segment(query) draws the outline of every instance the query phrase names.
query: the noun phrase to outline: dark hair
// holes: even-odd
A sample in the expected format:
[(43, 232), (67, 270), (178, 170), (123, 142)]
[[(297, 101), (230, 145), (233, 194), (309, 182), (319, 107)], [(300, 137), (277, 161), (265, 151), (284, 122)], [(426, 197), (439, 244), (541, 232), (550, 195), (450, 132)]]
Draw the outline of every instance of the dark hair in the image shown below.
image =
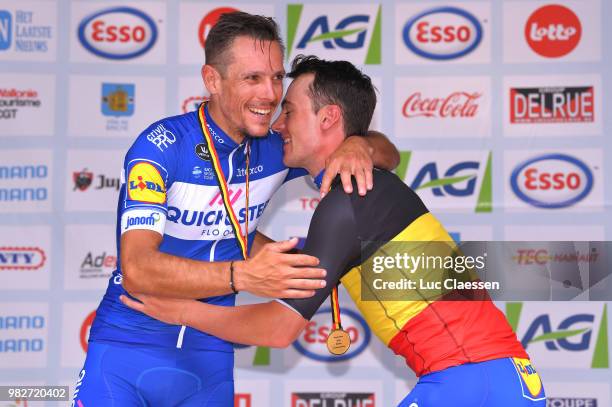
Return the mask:
[(365, 135), (368, 130), (376, 104), (376, 93), (369, 76), (365, 75), (351, 63), (346, 61), (326, 61), (313, 56), (298, 55), (292, 62), (292, 70), (287, 76), (294, 79), (304, 74), (313, 73), (314, 79), (310, 86), (310, 96), (315, 114), (325, 105), (339, 105), (342, 111), (345, 135)]
[(222, 14), (217, 22), (210, 31), (206, 39), (205, 48), (205, 53), (206, 63), (214, 66), (219, 70), (224, 71), (226, 66), (229, 62), (227, 52), (236, 38), (243, 36), (249, 37), (261, 41), (266, 41), (277, 42), (280, 46), (284, 54), (284, 46), (280, 36), (277, 23), (271, 18), (259, 15), (253, 15), (245, 12), (237, 11)]

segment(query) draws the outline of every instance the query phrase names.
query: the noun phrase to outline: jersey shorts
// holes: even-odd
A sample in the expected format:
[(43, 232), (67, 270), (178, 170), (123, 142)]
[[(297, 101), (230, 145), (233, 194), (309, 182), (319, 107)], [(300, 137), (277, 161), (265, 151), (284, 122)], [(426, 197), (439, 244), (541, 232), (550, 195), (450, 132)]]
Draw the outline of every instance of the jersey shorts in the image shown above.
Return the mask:
[(546, 396), (539, 376), (528, 359), (508, 358), (503, 358), (471, 364), (465, 364), (449, 368), (422, 376), (414, 388), (397, 407), (445, 407), (449, 406), (458, 407), (546, 407)]

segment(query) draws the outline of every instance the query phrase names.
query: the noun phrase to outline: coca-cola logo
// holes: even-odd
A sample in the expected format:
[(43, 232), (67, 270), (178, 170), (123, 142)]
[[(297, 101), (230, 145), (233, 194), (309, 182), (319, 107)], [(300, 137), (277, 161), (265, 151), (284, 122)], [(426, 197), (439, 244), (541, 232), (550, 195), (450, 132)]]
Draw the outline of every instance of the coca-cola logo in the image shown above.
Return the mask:
[(471, 118), (478, 114), (479, 105), (482, 95), (480, 92), (471, 92), (460, 91), (451, 93), (445, 97), (424, 97), (421, 92), (414, 92), (407, 98), (402, 107), (402, 115), (407, 118), (422, 117), (445, 118)]
[(535, 10), (528, 19), (525, 28), (525, 34), (526, 40), (532, 50), (543, 57), (554, 58), (565, 56), (574, 50), (580, 41), (582, 30), (580, 21), (574, 12), (565, 6), (557, 5), (546, 5)]

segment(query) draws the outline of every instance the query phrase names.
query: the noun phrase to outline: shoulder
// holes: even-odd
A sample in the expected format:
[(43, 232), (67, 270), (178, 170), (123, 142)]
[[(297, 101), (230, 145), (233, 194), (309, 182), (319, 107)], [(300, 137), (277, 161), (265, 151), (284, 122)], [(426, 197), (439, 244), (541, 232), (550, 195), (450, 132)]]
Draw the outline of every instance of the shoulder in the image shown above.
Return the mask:
[(128, 156), (137, 157), (141, 155), (149, 155), (160, 158), (166, 155), (177, 151), (182, 141), (187, 138), (190, 133), (197, 130), (198, 121), (193, 111), (185, 114), (164, 118), (153, 123), (141, 132), (132, 145), (128, 152)]

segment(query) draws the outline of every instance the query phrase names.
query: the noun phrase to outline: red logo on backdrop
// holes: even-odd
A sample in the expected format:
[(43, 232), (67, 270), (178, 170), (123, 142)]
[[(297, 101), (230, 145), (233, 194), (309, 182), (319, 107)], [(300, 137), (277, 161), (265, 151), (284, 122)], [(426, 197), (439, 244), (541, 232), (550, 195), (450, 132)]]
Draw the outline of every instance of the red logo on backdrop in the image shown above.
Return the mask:
[(552, 58), (557, 58), (568, 54), (575, 49), (579, 42), (581, 37), (581, 24), (579, 19), (574, 12), (565, 6), (557, 5), (546, 5), (534, 11), (528, 19), (525, 28), (525, 36), (528, 43), (532, 50), (543, 57)]
[(251, 394), (245, 393), (235, 393), (234, 398), (234, 407), (251, 407), (252, 405), (252, 399)]
[(570, 87), (558, 87), (524, 88), (510, 88), (510, 122), (522, 124), (529, 123), (571, 123), (594, 122), (594, 86)]
[(212, 28), (217, 22), (222, 14), (234, 12), (240, 10), (230, 7), (221, 7), (213, 10), (208, 13), (201, 21), (199, 26), (198, 35), (199, 40), (202, 48), (205, 48), (205, 41), (209, 33)]
[(84, 352), (87, 353), (88, 347), (88, 341), (90, 329), (93, 323), (94, 319), (96, 315), (96, 311), (92, 311), (85, 319), (81, 325), (80, 334), (80, 343)]
[(185, 99), (182, 104), (182, 109), (183, 113), (188, 113), (188, 112), (197, 110), (200, 104), (203, 102), (208, 100), (208, 97), (204, 96), (192, 96)]
[(415, 92), (406, 99), (402, 108), (402, 113), (405, 118), (422, 117), (449, 118), (467, 118), (474, 117), (478, 112), (479, 104), (482, 93), (476, 92), (454, 92), (445, 97), (437, 98), (439, 97), (430, 98), (422, 96), (421, 92)]
[(46, 261), (46, 256), (44, 250), (38, 247), (0, 247), (0, 270), (37, 270), (43, 267)]

